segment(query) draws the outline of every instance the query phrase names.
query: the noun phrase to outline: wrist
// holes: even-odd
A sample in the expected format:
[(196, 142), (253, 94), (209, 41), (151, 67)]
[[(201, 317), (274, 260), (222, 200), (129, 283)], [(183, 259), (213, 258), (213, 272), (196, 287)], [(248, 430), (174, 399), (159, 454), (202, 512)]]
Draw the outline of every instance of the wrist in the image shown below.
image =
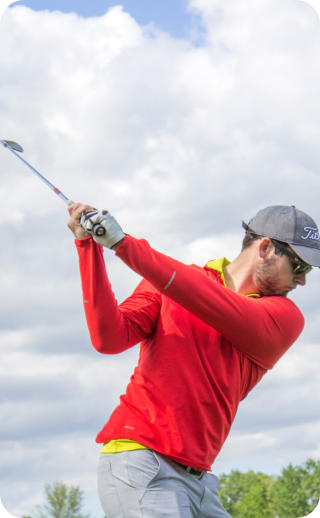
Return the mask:
[(126, 236), (123, 237), (123, 238), (110, 248), (113, 250), (116, 251), (117, 247), (122, 243)]
[(90, 237), (91, 237), (89, 233), (85, 231), (81, 228), (80, 229), (78, 228), (73, 232), (76, 239), (80, 240), (89, 238)]
[(75, 240), (78, 241), (86, 241), (86, 239), (91, 239), (91, 236), (87, 236), (81, 237), (74, 236)]

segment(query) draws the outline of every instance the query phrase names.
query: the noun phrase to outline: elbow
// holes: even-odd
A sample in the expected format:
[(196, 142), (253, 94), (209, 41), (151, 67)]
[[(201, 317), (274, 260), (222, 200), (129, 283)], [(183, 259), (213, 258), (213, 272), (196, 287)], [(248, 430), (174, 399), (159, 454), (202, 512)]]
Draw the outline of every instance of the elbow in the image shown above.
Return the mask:
[(116, 336), (104, 336), (96, 331), (92, 331), (88, 334), (90, 334), (91, 343), (94, 348), (98, 353), (108, 355), (115, 355), (120, 353), (124, 351), (132, 345)]
[(99, 343), (92, 341), (92, 345), (97, 352), (101, 354), (108, 355), (115, 355), (120, 353), (124, 350), (122, 349), (116, 349), (113, 347), (109, 347), (108, 344), (104, 343)]
[(92, 318), (92, 315), (86, 315), (88, 328), (92, 346), (93, 346), (96, 351), (102, 354), (112, 355), (121, 353), (122, 352), (129, 348), (137, 342), (129, 338), (127, 327), (121, 322), (107, 321), (99, 315), (94, 315), (95, 318)]

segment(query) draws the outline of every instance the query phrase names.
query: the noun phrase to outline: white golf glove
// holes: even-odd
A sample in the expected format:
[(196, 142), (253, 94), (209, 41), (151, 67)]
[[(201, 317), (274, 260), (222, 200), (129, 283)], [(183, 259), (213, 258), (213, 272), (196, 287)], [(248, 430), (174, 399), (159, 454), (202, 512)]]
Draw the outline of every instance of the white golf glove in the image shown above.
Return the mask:
[(90, 234), (97, 243), (110, 249), (125, 237), (125, 235), (120, 226), (113, 216), (108, 211), (89, 210), (82, 213), (80, 223), (84, 230)]

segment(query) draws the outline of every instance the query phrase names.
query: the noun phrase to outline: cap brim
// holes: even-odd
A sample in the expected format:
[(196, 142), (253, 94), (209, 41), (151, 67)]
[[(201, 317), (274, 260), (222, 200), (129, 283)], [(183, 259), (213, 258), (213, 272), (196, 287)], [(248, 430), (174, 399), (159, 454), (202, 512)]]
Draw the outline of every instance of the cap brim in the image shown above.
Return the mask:
[(294, 251), (302, 260), (308, 264), (316, 267), (320, 267), (320, 249), (290, 244), (290, 246)]

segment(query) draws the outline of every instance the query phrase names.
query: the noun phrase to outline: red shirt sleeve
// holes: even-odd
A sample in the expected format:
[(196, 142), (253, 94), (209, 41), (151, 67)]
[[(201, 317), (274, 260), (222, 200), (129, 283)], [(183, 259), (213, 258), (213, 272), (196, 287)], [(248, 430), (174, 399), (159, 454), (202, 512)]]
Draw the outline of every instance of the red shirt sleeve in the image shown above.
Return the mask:
[(143, 280), (130, 297), (118, 305), (106, 273), (102, 247), (98, 245), (91, 239), (75, 240), (79, 257), (79, 262), (85, 314), (92, 344), (100, 353), (113, 354), (121, 352), (133, 346), (152, 333), (160, 310), (161, 296), (158, 291), (147, 281)]
[(191, 312), (203, 321), (213, 327), (230, 341), (237, 348), (255, 363), (265, 369), (270, 369), (293, 343), (302, 331), (304, 324), (304, 320), (300, 311), (292, 301), (287, 298), (276, 296), (272, 297), (252, 298), (236, 293), (210, 279), (205, 272), (186, 265), (152, 249), (145, 240), (138, 240), (130, 236), (127, 236), (117, 248), (116, 254), (131, 268), (146, 279), (161, 292)]

